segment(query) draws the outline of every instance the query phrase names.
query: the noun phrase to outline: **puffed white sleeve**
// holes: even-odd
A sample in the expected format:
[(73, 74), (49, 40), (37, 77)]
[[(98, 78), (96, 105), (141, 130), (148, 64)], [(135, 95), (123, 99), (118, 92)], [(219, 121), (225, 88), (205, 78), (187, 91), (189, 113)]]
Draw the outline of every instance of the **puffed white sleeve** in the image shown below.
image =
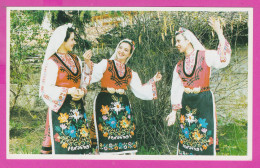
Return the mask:
[(85, 77), (89, 80), (89, 84), (91, 84), (97, 82), (101, 80), (103, 76), (103, 74), (106, 70), (108, 61), (106, 60), (108, 59), (103, 59), (103, 60), (98, 63), (99, 64), (93, 64), (93, 62), (90, 69), (85, 63), (85, 66), (83, 72)]
[(155, 81), (154, 82), (153, 78), (147, 82), (147, 83), (143, 85), (137, 73), (133, 71), (132, 72), (132, 78), (130, 84), (131, 91), (133, 92), (135, 96), (143, 100), (148, 100), (157, 99), (157, 93)]
[(223, 68), (227, 66), (229, 64), (231, 57), (231, 49), (230, 45), (226, 39), (225, 40), (224, 46), (221, 46), (221, 44), (218, 45), (218, 49), (216, 50), (206, 50), (205, 53), (205, 58), (206, 62), (209, 67), (213, 67), (217, 69)]
[(58, 67), (56, 63), (53, 60), (49, 59), (45, 65), (43, 71), (43, 77), (41, 78), (42, 82), (41, 91), (41, 97), (42, 97), (44, 101), (51, 110), (56, 112), (60, 109), (64, 102), (68, 91), (68, 88), (64, 87), (60, 87), (56, 86), (57, 75), (58, 73)]
[(177, 110), (182, 108), (181, 102), (182, 100), (182, 96), (184, 91), (184, 87), (181, 79), (178, 73), (177, 72), (177, 65), (176, 65), (174, 70), (173, 73), (172, 83), (171, 92), (171, 102), (172, 110)]

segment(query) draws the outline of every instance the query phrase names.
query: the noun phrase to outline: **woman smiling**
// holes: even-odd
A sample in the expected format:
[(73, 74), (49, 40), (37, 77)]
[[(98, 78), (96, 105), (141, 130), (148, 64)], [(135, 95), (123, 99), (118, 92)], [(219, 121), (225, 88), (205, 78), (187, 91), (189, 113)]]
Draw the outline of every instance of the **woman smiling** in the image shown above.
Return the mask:
[[(90, 83), (101, 81), (101, 91), (96, 98), (94, 106), (94, 112), (91, 129), (92, 140), (93, 142), (97, 141), (97, 148), (100, 154), (135, 154), (137, 151), (137, 141), (135, 131), (134, 113), (131, 110), (131, 106), (126, 93), (128, 85), (136, 97), (145, 100), (151, 100), (157, 98), (156, 86), (155, 83), (161, 80), (161, 74), (157, 73), (147, 84), (143, 85), (137, 73), (130, 69), (126, 64), (131, 57), (135, 49), (134, 42), (128, 39), (121, 40), (116, 48), (115, 52), (109, 60), (105, 59), (99, 63), (94, 65), (93, 69), (92, 78)], [(88, 65), (92, 65), (90, 59), (92, 55), (90, 50), (84, 55), (85, 61)]]

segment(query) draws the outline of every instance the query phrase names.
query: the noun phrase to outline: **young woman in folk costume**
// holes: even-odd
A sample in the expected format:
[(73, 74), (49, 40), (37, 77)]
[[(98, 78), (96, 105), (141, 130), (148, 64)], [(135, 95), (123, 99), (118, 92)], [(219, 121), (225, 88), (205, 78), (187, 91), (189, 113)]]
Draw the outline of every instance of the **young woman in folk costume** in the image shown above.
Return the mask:
[(231, 56), (231, 49), (229, 44), (225, 38), (219, 20), (215, 20), (214, 18), (210, 18), (209, 22), (210, 26), (214, 29), (218, 36), (219, 42), (218, 50), (206, 50), (198, 40), (193, 33), (186, 29), (180, 28), (178, 32), (176, 32), (176, 46), (180, 53), (185, 53), (185, 58), (177, 63), (174, 70), (171, 93), (172, 112), (167, 116), (166, 120), (168, 120), (168, 126), (174, 124), (176, 117), (176, 113), (178, 109), (181, 109), (180, 120), (180, 127), (178, 147), (178, 155), (215, 155), (217, 143), (216, 128), (216, 122), (217, 124), (214, 97), (210, 90), (209, 83), (210, 75), (212, 67), (219, 69), (225, 67), (229, 64)]
[(57, 154), (89, 154), (91, 151), (91, 141), (88, 128), (86, 114), (83, 106), (83, 102), (82, 98), (86, 92), (86, 87), (89, 82), (88, 74), (84, 75), (82, 72), (81, 60), (75, 55), (70, 53), (76, 43), (74, 37), (74, 32), (70, 23), (59, 27), (54, 31), (51, 37), (46, 51), (41, 73), (40, 88), (40, 95), (49, 108), (48, 109), (45, 132), (45, 136), (41, 153), (46, 154), (50, 153)]
[[(103, 59), (99, 64), (94, 64), (92, 76), (90, 83), (101, 81), (101, 91), (95, 99), (93, 120), (90, 128), (93, 144), (97, 141), (97, 148), (100, 154), (135, 154), (137, 151), (137, 143), (135, 131), (136, 128), (134, 120), (134, 115), (131, 110), (131, 106), (126, 94), (127, 86), (130, 86), (130, 88), (136, 97), (145, 100), (157, 99), (157, 92), (155, 83), (161, 80), (162, 75), (158, 72), (147, 84), (143, 85), (137, 73), (130, 69), (126, 64), (131, 57), (134, 51), (134, 41), (125, 38), (124, 40), (120, 41), (116, 48), (115, 52), (110, 59)], [(90, 64), (91, 52), (89, 52), (84, 56), (86, 64)]]

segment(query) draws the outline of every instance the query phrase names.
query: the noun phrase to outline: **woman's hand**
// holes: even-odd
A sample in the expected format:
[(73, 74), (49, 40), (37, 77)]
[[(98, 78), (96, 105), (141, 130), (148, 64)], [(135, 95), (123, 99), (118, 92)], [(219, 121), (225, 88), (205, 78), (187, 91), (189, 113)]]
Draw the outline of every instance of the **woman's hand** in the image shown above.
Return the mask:
[(72, 95), (73, 94), (75, 93), (77, 89), (75, 88), (77, 87), (73, 87), (68, 89), (68, 94)]
[(81, 99), (84, 95), (84, 91), (80, 89), (76, 89), (74, 86), (72, 89), (71, 87), (68, 91), (68, 95), (69, 93), (72, 97), (72, 100), (77, 101)]
[(170, 126), (174, 124), (176, 119), (176, 115), (177, 111), (175, 110), (174, 110), (166, 117), (166, 121), (168, 121), (168, 126)]
[(72, 96), (72, 100), (77, 101), (81, 99), (84, 95), (84, 91), (80, 89), (77, 89), (75, 93), (70, 96)]
[(218, 19), (211, 17), (209, 19), (209, 24), (218, 35), (221, 34), (223, 34), (223, 30), (221, 25), (219, 17)]
[(153, 78), (155, 82), (157, 82), (161, 80), (162, 78), (162, 74), (161, 76), (160, 72), (157, 72), (155, 76)]
[(83, 55), (85, 63), (88, 64), (91, 60), (92, 55), (92, 51), (91, 50), (87, 50)]

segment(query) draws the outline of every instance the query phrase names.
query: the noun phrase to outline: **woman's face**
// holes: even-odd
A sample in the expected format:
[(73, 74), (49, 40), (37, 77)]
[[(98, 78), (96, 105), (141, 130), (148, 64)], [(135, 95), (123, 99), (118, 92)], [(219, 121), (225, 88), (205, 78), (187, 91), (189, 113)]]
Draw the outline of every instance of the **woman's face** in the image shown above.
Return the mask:
[(131, 55), (130, 50), (131, 52), (131, 48), (130, 44), (123, 42), (119, 45), (119, 46), (117, 50), (117, 59), (121, 62), (125, 62), (127, 58)]
[(72, 32), (71, 31), (69, 39), (65, 42), (64, 41), (64, 46), (67, 51), (72, 51), (73, 48), (76, 43), (76, 42), (74, 38), (74, 33)]
[(182, 34), (178, 34), (176, 37), (176, 42), (175, 46), (176, 46), (180, 53), (182, 53), (186, 51), (189, 43), (191, 43), (187, 40), (186, 40)]

